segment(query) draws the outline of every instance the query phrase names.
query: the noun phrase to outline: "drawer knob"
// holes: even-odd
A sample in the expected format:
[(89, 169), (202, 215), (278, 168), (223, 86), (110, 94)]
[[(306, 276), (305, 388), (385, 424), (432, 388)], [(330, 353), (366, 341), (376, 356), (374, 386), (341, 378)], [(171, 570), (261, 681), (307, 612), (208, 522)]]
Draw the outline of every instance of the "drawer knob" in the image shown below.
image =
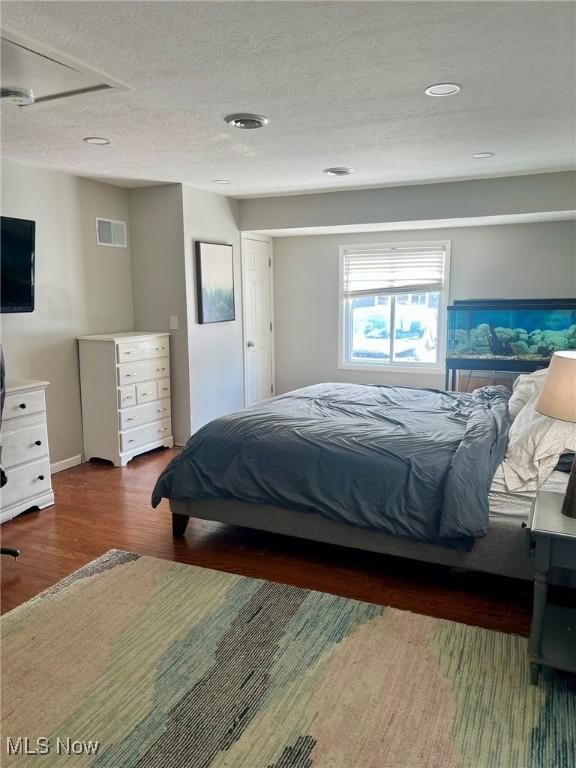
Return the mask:
[(26, 409), (27, 406), (26, 403), (21, 403), (20, 405), (19, 403), (19, 408), (24, 409)]
[(126, 394), (125, 399), (128, 400), (132, 399), (133, 396), (131, 395), (127, 395)]
[(151, 394), (152, 393), (146, 392), (142, 392), (142, 396), (147, 396)]
[(133, 353), (130, 351), (125, 351), (124, 354), (126, 355), (130, 355)]
[(134, 374), (129, 373), (125, 373), (125, 377), (133, 377)]
[(38, 476), (38, 480), (42, 481), (43, 480), (45, 479), (45, 476), (41, 474), (41, 475)]
[(41, 446), (42, 444), (41, 440), (36, 440), (34, 444), (37, 446)]
[(134, 440), (136, 439), (132, 438), (127, 441), (130, 443), (136, 441)]
[(133, 421), (134, 419), (134, 417), (131, 417), (127, 418), (127, 421)]

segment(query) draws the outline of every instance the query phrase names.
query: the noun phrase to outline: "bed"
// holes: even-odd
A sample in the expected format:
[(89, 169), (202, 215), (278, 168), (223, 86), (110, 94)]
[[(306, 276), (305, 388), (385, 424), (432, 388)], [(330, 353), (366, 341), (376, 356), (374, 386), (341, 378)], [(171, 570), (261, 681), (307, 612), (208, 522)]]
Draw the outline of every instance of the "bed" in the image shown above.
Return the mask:
[[(370, 551), (526, 579), (531, 578), (527, 525), (533, 494), (508, 494), (500, 465), (506, 450), (510, 420), (508, 408), (509, 391), (502, 387), (484, 387), (471, 394), (412, 388), (342, 384), (322, 384), (297, 390), (212, 422), (193, 436), (182, 453), (171, 462), (158, 479), (152, 498), (155, 507), (163, 497), (170, 499), (174, 536), (183, 535), (190, 516)], [(556, 471), (547, 481), (547, 489), (561, 491), (566, 485), (565, 475)]]

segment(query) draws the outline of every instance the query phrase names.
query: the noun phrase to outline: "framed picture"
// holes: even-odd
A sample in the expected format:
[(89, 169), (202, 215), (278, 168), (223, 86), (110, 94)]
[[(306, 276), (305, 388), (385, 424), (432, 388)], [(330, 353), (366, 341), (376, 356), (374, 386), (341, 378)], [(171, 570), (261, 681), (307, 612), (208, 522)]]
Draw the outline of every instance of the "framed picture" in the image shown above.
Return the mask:
[(197, 298), (198, 306), (198, 322), (202, 324), (232, 321), (235, 320), (235, 307), (233, 265), (233, 245), (209, 243), (196, 241), (195, 246)]

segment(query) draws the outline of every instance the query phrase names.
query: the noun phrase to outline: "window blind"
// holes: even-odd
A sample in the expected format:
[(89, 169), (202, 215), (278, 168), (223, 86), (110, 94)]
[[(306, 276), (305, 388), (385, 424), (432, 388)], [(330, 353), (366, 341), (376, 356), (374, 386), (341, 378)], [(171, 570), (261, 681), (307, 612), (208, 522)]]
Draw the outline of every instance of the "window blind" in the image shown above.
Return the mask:
[(381, 246), (373, 246), (345, 248), (343, 252), (343, 263), (344, 297), (351, 298), (367, 295), (383, 295), (413, 293), (443, 290), (446, 256), (446, 245), (425, 246), (399, 246), (389, 247)]

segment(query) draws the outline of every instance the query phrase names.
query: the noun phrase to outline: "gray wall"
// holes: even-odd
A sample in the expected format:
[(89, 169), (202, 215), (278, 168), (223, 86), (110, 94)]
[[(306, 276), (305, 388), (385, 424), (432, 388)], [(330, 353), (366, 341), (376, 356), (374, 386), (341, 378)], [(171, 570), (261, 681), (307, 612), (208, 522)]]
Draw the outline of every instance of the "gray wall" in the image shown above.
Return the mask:
[(576, 174), (572, 172), (556, 173), (373, 189), (344, 191), (329, 193), (246, 199), (240, 201), (240, 224), (242, 230), (261, 231), (308, 227), (355, 225), (380, 225), (391, 222), (408, 222), (568, 211), (576, 210)]
[(321, 381), (341, 381), (402, 384), (417, 386), (443, 386), (443, 377), (434, 374), (378, 373), (338, 369), (338, 308), (339, 248), (340, 244), (432, 240), (452, 240), (450, 299), (485, 298), (571, 297), (576, 295), (576, 226), (574, 222), (543, 223), (361, 234), (277, 238), (274, 242), (276, 381), (278, 393)]
[(95, 218), (100, 217), (128, 221), (128, 195), (126, 190), (104, 184), (4, 160), (2, 164), (2, 215), (36, 220), (36, 307), (34, 313), (2, 314), (2, 335), (8, 378), (32, 378), (50, 381), (47, 392), (47, 414), (51, 459), (54, 463), (82, 454), (82, 427), (77, 345), (76, 335), (133, 329), (133, 313), (130, 249), (96, 246)]
[[(190, 397), (191, 407), (191, 429), (193, 433), (210, 420), (242, 408), (244, 404), (243, 377), (242, 314), (240, 237), (237, 224), (237, 201), (217, 194), (206, 192), (184, 185), (182, 189), (183, 199), (188, 321)], [(236, 319), (231, 322), (208, 324), (198, 324), (197, 316), (196, 287), (194, 265), (194, 244), (195, 240), (233, 244)]]
[[(177, 184), (130, 190), (129, 197), (133, 255), (132, 275), (133, 283), (135, 328), (139, 330), (164, 331), (170, 332), (171, 360), (172, 417), (174, 437), (177, 444), (183, 445), (190, 435), (190, 394), (188, 374), (188, 345), (186, 283), (182, 197), (182, 186)], [(179, 330), (170, 330), (170, 315), (179, 317)]]
[[(192, 433), (209, 421), (243, 406), (242, 318), (239, 233), (236, 222), (237, 202), (218, 194), (201, 191), (185, 185), (175, 184), (130, 190), (130, 210), (133, 239), (133, 275), (135, 318), (136, 328), (144, 330), (165, 330), (171, 333), (171, 358), (174, 437), (178, 445), (184, 444)], [(201, 325), (197, 323), (196, 290), (194, 268), (194, 240), (229, 243), (234, 245), (236, 302), (236, 320), (232, 322)], [(179, 317), (179, 330), (169, 330), (169, 318), (172, 314)]]

